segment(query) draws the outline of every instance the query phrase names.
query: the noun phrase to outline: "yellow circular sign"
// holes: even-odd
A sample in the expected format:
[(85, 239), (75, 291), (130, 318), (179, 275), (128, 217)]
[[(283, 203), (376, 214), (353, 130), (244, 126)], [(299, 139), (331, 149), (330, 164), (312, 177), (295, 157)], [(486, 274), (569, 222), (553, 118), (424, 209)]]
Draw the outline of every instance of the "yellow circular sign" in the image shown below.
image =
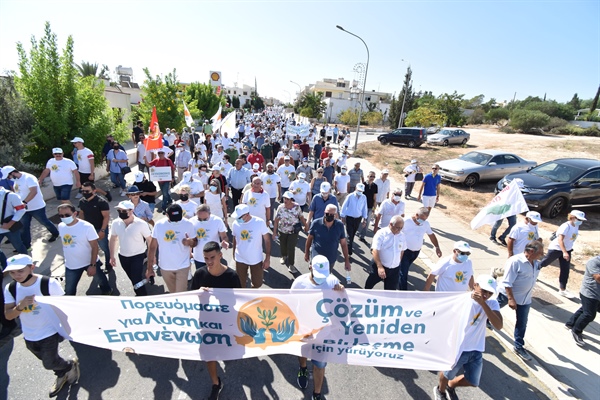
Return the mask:
[(219, 81), (220, 77), (219, 73), (215, 72), (211, 73), (211, 79), (214, 81)]

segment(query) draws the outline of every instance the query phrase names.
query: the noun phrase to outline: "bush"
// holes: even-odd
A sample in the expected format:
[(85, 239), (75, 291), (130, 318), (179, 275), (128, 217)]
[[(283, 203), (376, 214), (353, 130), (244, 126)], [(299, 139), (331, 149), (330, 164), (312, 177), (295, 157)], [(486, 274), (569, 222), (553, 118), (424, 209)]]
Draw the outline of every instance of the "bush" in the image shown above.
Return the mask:
[(508, 125), (500, 128), (499, 129), (500, 132), (511, 134), (517, 133), (516, 131), (509, 126)]
[(504, 108), (493, 108), (488, 111), (485, 116), (485, 119), (489, 122), (493, 124), (497, 123), (501, 120), (505, 120), (509, 119), (509, 117), (510, 113), (508, 109)]
[(521, 131), (525, 133), (530, 133), (541, 130), (545, 126), (549, 123), (550, 117), (546, 114), (540, 111), (532, 110), (515, 110), (511, 116), (510, 124), (513, 128)]
[(552, 134), (562, 135), (585, 136), (600, 137), (600, 130), (597, 126), (593, 126), (588, 128), (582, 128), (578, 126), (567, 124), (567, 125), (560, 127), (553, 128), (550, 132)]
[(485, 111), (481, 108), (476, 108), (473, 113), (474, 114), (471, 114), (467, 120), (468, 124), (471, 125), (479, 125), (483, 123), (485, 119)]
[(548, 123), (544, 128), (547, 132), (555, 128), (564, 127), (562, 126), (569, 125), (567, 121), (563, 119), (555, 117), (551, 117)]

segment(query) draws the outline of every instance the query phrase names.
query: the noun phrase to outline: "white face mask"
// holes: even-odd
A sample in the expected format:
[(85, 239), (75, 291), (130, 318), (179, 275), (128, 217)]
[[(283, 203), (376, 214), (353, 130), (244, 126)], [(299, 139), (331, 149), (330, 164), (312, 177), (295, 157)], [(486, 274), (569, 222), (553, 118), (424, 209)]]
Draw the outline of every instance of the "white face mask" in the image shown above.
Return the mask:
[(302, 163), (304, 167), (308, 166), (308, 162), (304, 162)]
[(393, 198), (394, 201), (399, 202), (401, 201), (401, 196), (395, 195)]
[(299, 182), (302, 183), (304, 183), (305, 179), (303, 178), (299, 178)]

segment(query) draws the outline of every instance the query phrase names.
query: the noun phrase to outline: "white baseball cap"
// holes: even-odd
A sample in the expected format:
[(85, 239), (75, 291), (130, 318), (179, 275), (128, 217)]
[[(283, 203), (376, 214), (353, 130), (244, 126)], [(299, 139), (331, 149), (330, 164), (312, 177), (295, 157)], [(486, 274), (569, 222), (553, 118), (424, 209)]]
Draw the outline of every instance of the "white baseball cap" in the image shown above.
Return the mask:
[(458, 241), (454, 243), (454, 245), (453, 249), (456, 249), (462, 252), (471, 252), (471, 250), (470, 246), (467, 242), (463, 241)]
[(52, 154), (63, 154), (63, 152), (62, 148), (57, 147), (52, 149)]
[(542, 219), (540, 213), (535, 211), (530, 211), (526, 213), (526, 217), (533, 221), (538, 223), (542, 222)]
[(298, 173), (298, 178), (303, 179), (307, 178), (306, 177), (306, 174), (304, 173), (300, 173), (299, 175)]
[(136, 183), (142, 182), (145, 176), (143, 172), (141, 171), (135, 172), (134, 179)]
[(331, 189), (331, 184), (328, 182), (322, 182), (320, 186), (320, 193), (329, 193)]
[(485, 290), (489, 292), (496, 293), (497, 287), (497, 283), (495, 279), (490, 275), (482, 274), (477, 277), (475, 281), (481, 288), (481, 289)]
[(579, 220), (586, 221), (585, 214), (583, 211), (577, 210), (572, 210), (569, 214), (576, 217)]
[(19, 270), (29, 265), (33, 265), (34, 263), (32, 259), (29, 255), (23, 254), (17, 254), (7, 259), (7, 266), (4, 270), (4, 272), (15, 271)]
[(259, 164), (258, 163), (254, 163), (252, 166), (253, 170), (259, 170), (260, 168)]
[(80, 137), (73, 137), (75, 138), (71, 140), (71, 143), (78, 143), (76, 142), (84, 143), (84, 140)]
[(365, 188), (365, 185), (362, 183), (358, 183), (356, 186), (356, 190), (362, 192), (364, 192)]
[(381, 173), (384, 174), (389, 174), (389, 170), (387, 169), (383, 169)]
[(328, 259), (322, 255), (316, 255), (312, 260), (312, 272), (313, 276), (317, 278), (326, 279), (330, 274), (330, 267)]
[(125, 200), (118, 203), (115, 207), (117, 209), (121, 209), (132, 210), (135, 208), (134, 204), (130, 201), (129, 200)]
[(1, 172), (2, 174), (2, 178), (7, 179), (9, 174), (16, 170), (16, 168), (12, 166), (9, 165), (7, 166), (2, 167)]
[(294, 200), (294, 198), (292, 192), (288, 190), (288, 191), (285, 192), (282, 196), (283, 198), (287, 198), (293, 200)]
[(231, 215), (232, 218), (238, 218), (250, 212), (250, 210), (248, 206), (244, 204), (241, 204), (236, 206), (234, 211)]

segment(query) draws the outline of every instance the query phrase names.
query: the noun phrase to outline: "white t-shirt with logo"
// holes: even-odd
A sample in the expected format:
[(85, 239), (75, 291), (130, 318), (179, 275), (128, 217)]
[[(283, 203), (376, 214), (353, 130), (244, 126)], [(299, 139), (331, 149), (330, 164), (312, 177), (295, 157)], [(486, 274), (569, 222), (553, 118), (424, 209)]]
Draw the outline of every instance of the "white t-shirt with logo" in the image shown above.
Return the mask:
[(412, 218), (406, 218), (403, 230), (405, 236), (407, 249), (413, 251), (418, 251), (422, 248), (423, 244), (423, 239), (425, 234), (430, 235), (434, 234), (428, 221), (424, 221), (421, 225), (417, 225)]
[(219, 233), (228, 232), (222, 219), (211, 214), (207, 221), (199, 221), (196, 215), (189, 220), (193, 225), (198, 243), (193, 249), (193, 259), (199, 262), (205, 262), (203, 254), (203, 248), (208, 242), (213, 241), (220, 243), (221, 241)]
[(537, 225), (528, 224), (523, 222), (514, 226), (511, 230), (508, 237), (514, 239), (513, 248), (513, 254), (518, 254), (524, 252), (526, 245), (533, 241), (537, 240), (539, 237), (538, 229)]
[[(461, 352), (470, 351), (475, 351), (484, 352), (485, 350), (486, 324), (487, 316), (481, 305), (471, 299), (469, 318), (465, 330), (465, 335), (461, 347)], [(489, 299), (485, 302), (492, 311), (500, 311), (499, 305), (496, 299)]]
[(77, 156), (79, 168), (79, 173), (91, 174), (92, 172), (91, 167), (90, 160), (94, 160), (94, 156), (93, 152), (89, 149), (84, 147), (83, 149), (77, 151)]
[(130, 257), (144, 253), (147, 247), (146, 238), (151, 237), (151, 231), (148, 223), (141, 219), (134, 216), (133, 222), (128, 225), (120, 218), (114, 219), (111, 224), (110, 237), (114, 236), (119, 238), (119, 254), (126, 257)]
[(199, 204), (192, 200), (189, 200), (185, 203), (180, 200), (179, 200), (174, 203), (180, 205), (183, 211), (183, 217), (187, 219), (189, 219), (195, 216), (196, 212), (196, 208), (197, 208)]
[(303, 206), (307, 203), (307, 196), (310, 191), (310, 185), (306, 181), (300, 182), (300, 180), (295, 180), (290, 185), (289, 189), (293, 194), (294, 200), (298, 205)]
[(263, 261), (263, 249), (262, 245), (263, 239), (263, 235), (270, 233), (270, 232), (266, 225), (265, 221), (259, 218), (252, 216), (248, 222), (241, 224), (236, 220), (233, 222), (232, 231), (235, 240), (236, 246), (234, 257), (234, 261), (250, 265), (255, 265)]
[(294, 165), (290, 163), (289, 167), (284, 164), (280, 166), (277, 170), (277, 174), (280, 176), (281, 180), (281, 186), (284, 188), (289, 188), (291, 182), (289, 178), (290, 174), (295, 174), (295, 170)]
[(25, 172), (21, 172), (21, 177), (14, 180), (14, 192), (18, 194), (22, 201), (26, 199), (30, 192), (30, 188), (37, 188), (37, 192), (35, 196), (28, 202), (27, 206), (27, 210), (30, 211), (37, 210), (45, 207), (46, 205), (40, 188), (37, 179), (33, 175)]
[[(251, 190), (245, 192), (241, 203), (247, 204), (250, 210), (250, 214), (263, 220), (266, 221), (266, 208), (270, 208), (270, 198), (268, 193), (263, 190), (262, 193), (257, 193)], [(273, 212), (273, 210), (270, 211)]]
[(269, 174), (265, 172), (260, 175), (260, 179), (262, 180), (263, 184), (263, 189), (268, 193), (270, 198), (274, 198), (278, 196), (278, 183), (281, 183), (281, 178), (277, 173)]
[[(26, 307), (19, 316), (21, 322), (21, 326), (24, 338), (29, 341), (39, 341), (57, 333), (56, 326), (59, 325), (51, 306), (35, 302), (32, 306)], [(23, 299), (28, 296), (34, 295), (38, 297), (42, 297), (41, 287), (42, 275), (36, 275), (37, 279), (31, 286), (23, 286), (17, 282), (16, 285), (16, 299), (13, 297), (8, 288), (10, 284), (7, 284), (4, 291), (5, 304), (18, 303)], [(57, 280), (50, 278), (48, 287), (50, 296), (60, 296), (64, 295), (64, 291)]]
[(159, 265), (162, 270), (173, 271), (190, 267), (190, 247), (183, 245), (182, 240), (186, 238), (186, 233), (188, 238), (194, 238), (196, 234), (192, 223), (185, 218), (177, 222), (170, 222), (167, 218), (156, 223), (152, 233), (152, 237), (157, 240), (159, 248)]
[(53, 186), (74, 185), (73, 171), (78, 171), (77, 165), (71, 160), (66, 158), (59, 160), (52, 158), (47, 162), (46, 167), (50, 172), (50, 176)]
[(92, 248), (90, 242), (99, 238), (94, 226), (88, 222), (79, 219), (74, 225), (70, 226), (63, 222), (59, 223), (58, 228), (62, 243), (66, 268), (73, 270), (89, 266), (92, 260), (91, 259)]
[(449, 291), (453, 292), (458, 291), (465, 291), (469, 290), (469, 282), (473, 274), (473, 268), (471, 260), (469, 259), (462, 263), (458, 263), (454, 261), (453, 256), (448, 256), (438, 261), (438, 262), (430, 274), (437, 276), (436, 285), (436, 291)]
[(575, 241), (578, 235), (579, 227), (577, 226), (573, 226), (569, 221), (560, 225), (556, 233), (556, 239), (552, 240), (548, 247), (548, 250), (555, 250), (562, 251), (558, 243), (558, 235), (564, 235), (563, 242), (566, 250), (568, 251), (572, 250)]

